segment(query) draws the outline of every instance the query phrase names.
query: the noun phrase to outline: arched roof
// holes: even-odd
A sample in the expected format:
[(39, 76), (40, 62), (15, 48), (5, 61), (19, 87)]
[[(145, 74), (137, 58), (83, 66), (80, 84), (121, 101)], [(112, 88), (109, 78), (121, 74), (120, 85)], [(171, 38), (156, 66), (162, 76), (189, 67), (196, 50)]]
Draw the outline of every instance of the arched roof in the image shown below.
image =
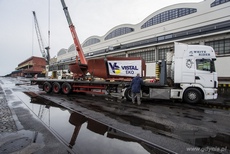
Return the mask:
[(69, 53), (75, 51), (76, 53), (76, 49), (74, 44), (70, 45), (70, 46), (67, 51), (67, 53)]
[(118, 27), (110, 31), (109, 30), (109, 34), (108, 32), (107, 34), (104, 39), (104, 40), (108, 40), (116, 37), (130, 33), (134, 31), (134, 28), (133, 28), (129, 26), (129, 27), (126, 25), (122, 25)]
[(147, 21), (143, 24), (141, 25), (141, 29), (145, 28), (158, 24), (169, 21), (170, 20), (171, 20), (185, 16), (193, 13), (197, 12), (197, 9), (195, 8), (177, 8), (169, 10), (168, 10), (160, 13), (152, 17)]
[(63, 55), (67, 53), (67, 49), (61, 48), (63, 49), (61, 49), (58, 51), (57, 56), (59, 56)]
[(100, 37), (98, 36), (92, 36), (88, 38), (82, 43), (82, 47), (84, 47), (95, 44), (101, 42)]
[(165, 22), (191, 14), (197, 12), (197, 3), (178, 3), (180, 4), (176, 4), (165, 7), (154, 12), (147, 17), (139, 23), (141, 29), (158, 24)]
[(116, 37), (129, 33), (135, 31), (135, 26), (130, 24), (121, 24), (123, 25), (119, 25), (111, 29), (102, 37), (104, 41), (105, 40), (106, 40)]
[(230, 0), (216, 0), (212, 3), (211, 4), (210, 6), (213, 7), (223, 4), (227, 2), (230, 2)]

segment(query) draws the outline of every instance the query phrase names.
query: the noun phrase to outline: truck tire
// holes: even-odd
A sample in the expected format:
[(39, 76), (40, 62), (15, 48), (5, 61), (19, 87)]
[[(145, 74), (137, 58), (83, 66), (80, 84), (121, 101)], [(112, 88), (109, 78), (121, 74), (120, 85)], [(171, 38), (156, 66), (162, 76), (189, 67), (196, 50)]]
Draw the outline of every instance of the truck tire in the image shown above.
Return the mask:
[(184, 92), (183, 99), (186, 103), (192, 104), (196, 104), (200, 102), (202, 98), (202, 94), (201, 94), (200, 90), (199, 90), (195, 88), (190, 88), (188, 89)]
[(127, 101), (132, 101), (132, 94), (130, 86), (128, 89), (127, 87), (124, 94)]
[(52, 86), (49, 82), (45, 82), (43, 85), (43, 89), (46, 93), (50, 93), (52, 90)]
[(57, 94), (61, 91), (61, 86), (58, 82), (54, 82), (52, 88), (53, 92)]
[(62, 92), (67, 95), (68, 94), (70, 93), (72, 89), (70, 84), (66, 82), (62, 84)]

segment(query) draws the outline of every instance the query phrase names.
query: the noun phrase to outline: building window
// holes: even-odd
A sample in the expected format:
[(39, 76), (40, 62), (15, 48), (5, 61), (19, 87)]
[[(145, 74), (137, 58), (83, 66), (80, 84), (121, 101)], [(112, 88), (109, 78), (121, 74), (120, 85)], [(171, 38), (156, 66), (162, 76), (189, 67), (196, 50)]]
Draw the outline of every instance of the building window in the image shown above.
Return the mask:
[(92, 38), (88, 40), (83, 44), (83, 47), (89, 46), (97, 43), (101, 41), (100, 40), (96, 38)]
[(158, 24), (171, 20), (184, 16), (197, 12), (197, 9), (193, 8), (176, 8), (178, 9), (174, 9), (162, 12), (163, 13), (158, 14), (152, 18), (150, 19), (141, 26), (141, 29), (145, 28)]
[(155, 50), (150, 50), (146, 51), (141, 51), (133, 53), (131, 53), (130, 52), (129, 57), (141, 57), (147, 62), (155, 62)]
[(170, 48), (161, 48), (163, 49), (158, 49), (158, 60), (165, 60), (166, 58), (166, 53), (170, 51)]
[(119, 28), (109, 33), (105, 38), (105, 40), (112, 39), (112, 38), (120, 36), (134, 31), (134, 29), (133, 28), (125, 27), (121, 27), (123, 28)]
[(215, 41), (205, 42), (205, 46), (206, 45), (213, 47), (213, 48), (217, 55), (221, 55), (230, 54), (230, 37), (229, 39), (217, 40)]
[(223, 4), (227, 2), (230, 2), (230, 0), (216, 0), (212, 3), (211, 4), (210, 6), (213, 7)]
[(153, 50), (148, 51), (144, 52), (145, 55), (144, 56), (145, 61), (148, 62), (155, 62), (155, 51)]

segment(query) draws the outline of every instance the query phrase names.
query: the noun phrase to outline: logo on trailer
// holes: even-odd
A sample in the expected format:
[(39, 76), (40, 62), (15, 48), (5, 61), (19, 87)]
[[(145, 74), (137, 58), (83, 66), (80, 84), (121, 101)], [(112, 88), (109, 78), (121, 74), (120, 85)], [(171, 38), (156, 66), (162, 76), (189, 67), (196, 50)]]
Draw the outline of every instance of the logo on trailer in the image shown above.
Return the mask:
[(118, 74), (120, 74), (121, 70), (120, 72), (120, 68), (115, 61), (113, 64), (109, 62), (109, 65), (113, 72), (113, 73)]
[(109, 72), (110, 75), (127, 76), (132, 77), (130, 76), (134, 77), (137, 73), (141, 74), (141, 61), (139, 60), (121, 60), (119, 61), (107, 61), (107, 64)]

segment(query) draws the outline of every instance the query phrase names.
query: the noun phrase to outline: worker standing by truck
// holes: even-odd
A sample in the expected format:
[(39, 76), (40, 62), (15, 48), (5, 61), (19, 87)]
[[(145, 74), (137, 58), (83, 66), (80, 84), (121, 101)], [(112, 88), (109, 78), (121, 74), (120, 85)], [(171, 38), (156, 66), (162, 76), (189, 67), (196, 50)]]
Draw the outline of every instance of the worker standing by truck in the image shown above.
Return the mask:
[(139, 73), (138, 72), (137, 76), (132, 79), (131, 85), (132, 99), (133, 104), (135, 104), (135, 96), (137, 99), (137, 104), (140, 105), (141, 103), (140, 96), (141, 98), (140, 90), (141, 92), (141, 86), (143, 85), (143, 81), (142, 78), (141, 78)]

